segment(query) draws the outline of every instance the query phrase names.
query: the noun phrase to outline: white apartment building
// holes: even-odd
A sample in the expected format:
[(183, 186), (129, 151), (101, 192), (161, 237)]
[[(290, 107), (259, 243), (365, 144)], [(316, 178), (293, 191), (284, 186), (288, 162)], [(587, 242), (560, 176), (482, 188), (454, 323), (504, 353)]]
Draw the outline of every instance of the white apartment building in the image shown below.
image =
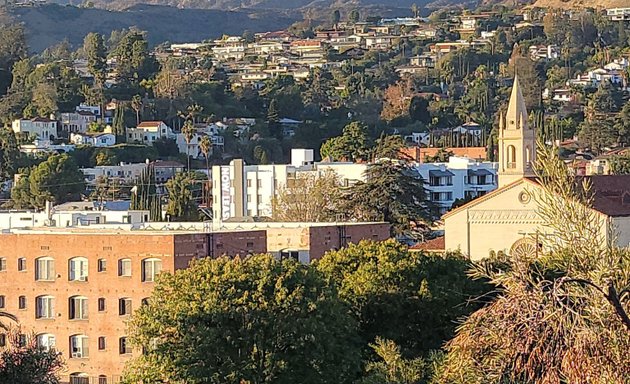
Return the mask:
[(107, 147), (112, 146), (116, 144), (116, 136), (111, 133), (96, 133), (92, 134), (86, 133), (70, 133), (70, 140), (72, 144), (79, 145), (85, 145), (97, 147)]
[[(313, 149), (292, 149), (291, 164), (275, 165), (245, 165), (242, 159), (233, 160), (228, 166), (213, 166), (211, 178), (213, 182), (213, 217), (215, 223), (235, 218), (250, 217), (268, 217), (272, 215), (272, 202), (278, 190), (300, 174), (316, 172), (321, 173), (331, 170), (337, 173), (343, 186), (350, 186), (359, 181), (363, 181), (368, 165), (364, 164), (337, 162), (326, 163), (322, 162), (318, 163), (313, 162)], [(497, 164), (490, 162), (479, 162), (467, 158), (451, 157), (447, 163), (422, 163), (415, 166), (425, 182), (429, 199), (437, 204), (443, 212), (450, 209), (455, 200), (481, 196), (497, 188), (496, 181)]]
[(17, 119), (12, 122), (12, 130), (17, 134), (33, 135), (36, 139), (45, 141), (55, 139), (57, 138), (57, 122), (58, 121), (46, 118), (39, 117), (31, 119)]
[(447, 163), (426, 163), (418, 164), (416, 168), (426, 183), (426, 187), (429, 199), (439, 206), (441, 213), (448, 211), (452, 206), (456, 199), (470, 199), (481, 196), (497, 188), (497, 174), (498, 164), (494, 162), (480, 162), (466, 158), (452, 156)]
[(146, 121), (141, 123), (135, 128), (126, 128), (127, 142), (136, 142), (151, 146), (155, 140), (163, 137), (170, 138), (175, 138), (171, 128), (161, 121)]
[(84, 133), (88, 131), (89, 125), (97, 120), (96, 115), (90, 112), (86, 111), (78, 111), (80, 112), (68, 113), (61, 113), (60, 129), (61, 131), (67, 133), (68, 135), (72, 133)]

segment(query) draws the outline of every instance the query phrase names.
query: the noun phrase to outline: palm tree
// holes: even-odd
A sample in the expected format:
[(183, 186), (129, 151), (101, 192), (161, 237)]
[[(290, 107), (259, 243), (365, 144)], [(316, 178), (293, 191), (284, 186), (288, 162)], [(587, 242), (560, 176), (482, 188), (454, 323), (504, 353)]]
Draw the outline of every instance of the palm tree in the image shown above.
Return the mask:
[[(206, 185), (209, 187), (210, 174), (209, 173), (209, 154), (212, 147), (212, 144), (210, 139), (208, 135), (204, 135), (201, 139), (199, 146), (201, 151), (204, 155), (206, 162), (206, 169), (208, 177), (208, 181)], [(210, 196), (209, 189), (210, 188), (207, 188), (206, 193), (206, 203), (208, 206), (209, 200), (208, 196)]]
[(9, 312), (0, 311), (0, 325), (0, 329), (7, 330), (9, 329), (9, 326), (7, 325), (2, 321), (1, 320), (3, 318), (7, 318), (15, 322), (19, 321), (18, 320), (17, 317), (12, 314), (8, 313)]
[(135, 110), (137, 119), (137, 125), (141, 124), (140, 123), (140, 111), (142, 107), (142, 99), (140, 95), (135, 95), (132, 97), (131, 104), (132, 108)]
[(181, 131), (187, 144), (186, 152), (187, 154), (188, 170), (190, 173), (190, 157), (189, 153), (190, 143), (194, 137), (195, 133), (195, 129), (194, 125), (191, 120), (186, 120), (183, 127), (182, 126), (182, 131)]

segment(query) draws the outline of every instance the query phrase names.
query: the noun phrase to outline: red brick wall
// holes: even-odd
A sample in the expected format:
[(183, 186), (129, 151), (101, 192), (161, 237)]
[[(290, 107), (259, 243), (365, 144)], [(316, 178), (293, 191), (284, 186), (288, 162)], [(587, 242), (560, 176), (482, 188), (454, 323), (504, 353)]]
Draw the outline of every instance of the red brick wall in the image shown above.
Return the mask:
[[(140, 306), (142, 299), (150, 296), (155, 283), (142, 281), (142, 259), (153, 257), (161, 259), (163, 271), (173, 272), (177, 269), (187, 268), (191, 259), (208, 256), (208, 239), (214, 237), (214, 255), (226, 254), (233, 256), (250, 249), (257, 254), (266, 252), (266, 231), (245, 231), (240, 232), (205, 234), (71, 234), (65, 233), (35, 234), (0, 234), (0, 257), (6, 258), (7, 271), (0, 272), (0, 295), (5, 295), (5, 308), (1, 309), (17, 316), (24, 333), (49, 333), (55, 335), (57, 349), (63, 353), (67, 369), (63, 376), (76, 372), (84, 372), (95, 378), (102, 374), (108, 376), (108, 383), (117, 380), (130, 356), (119, 354), (119, 338), (126, 333), (125, 322), (130, 316), (119, 316), (118, 299), (131, 298), (134, 311)], [(58, 277), (52, 282), (35, 282), (35, 260), (43, 255), (55, 259), (55, 273)], [(59, 315), (53, 320), (35, 319), (36, 297), (41, 295), (54, 295), (54, 313)], [(86, 282), (69, 281), (69, 259), (79, 256), (86, 257), (88, 261), (88, 277)], [(69, 320), (69, 298), (76, 295), (85, 296), (88, 301), (88, 320)], [(69, 358), (70, 336), (83, 333), (88, 336), (89, 358)], [(118, 276), (118, 260), (122, 258), (130, 258), (132, 265), (132, 277)], [(19, 257), (26, 258), (27, 271), (17, 272)], [(27, 296), (27, 306), (25, 310), (18, 309), (18, 296)], [(98, 351), (98, 339), (101, 335), (106, 337), (106, 350)], [(98, 258), (106, 260), (106, 272), (97, 272)], [(106, 308), (104, 312), (98, 312), (98, 298), (105, 298)]]
[[(357, 243), (362, 240), (368, 240), (381, 241), (390, 238), (389, 229), (389, 224), (383, 223), (375, 223), (373, 224), (347, 225), (336, 226), (314, 227), (310, 227), (310, 260), (320, 259), (326, 252), (332, 249), (338, 249), (349, 243)], [(341, 238), (345, 229), (345, 240)]]

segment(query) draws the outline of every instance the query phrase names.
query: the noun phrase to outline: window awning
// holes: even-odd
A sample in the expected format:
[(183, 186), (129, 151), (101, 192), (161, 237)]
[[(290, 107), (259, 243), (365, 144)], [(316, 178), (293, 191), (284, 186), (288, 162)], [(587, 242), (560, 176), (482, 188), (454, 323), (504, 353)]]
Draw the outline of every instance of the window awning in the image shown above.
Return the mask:
[(435, 170), (430, 170), (429, 172), (429, 176), (432, 177), (451, 177), (455, 175), (453, 173), (449, 171)]
[(486, 169), (478, 169), (476, 170), (468, 170), (468, 176), (488, 176), (493, 175), (493, 173)]

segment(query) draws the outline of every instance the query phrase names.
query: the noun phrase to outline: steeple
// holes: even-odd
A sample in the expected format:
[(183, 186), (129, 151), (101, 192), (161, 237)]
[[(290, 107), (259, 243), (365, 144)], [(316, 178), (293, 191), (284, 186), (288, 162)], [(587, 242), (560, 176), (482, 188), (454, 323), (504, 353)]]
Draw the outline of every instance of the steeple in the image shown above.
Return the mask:
[(527, 127), (528, 117), (525, 100), (523, 96), (518, 78), (518, 74), (515, 74), (514, 83), (512, 88), (511, 95), (506, 115), (507, 129), (512, 128), (511, 125), (518, 129), (523, 129)]
[(500, 115), (499, 124), (499, 155), (498, 186), (501, 187), (509, 184), (524, 177), (534, 177), (533, 164), (535, 160), (536, 152), (535, 144), (536, 136), (534, 131), (528, 122), (528, 115), (525, 102), (517, 74), (515, 76), (507, 111), (504, 117)]

